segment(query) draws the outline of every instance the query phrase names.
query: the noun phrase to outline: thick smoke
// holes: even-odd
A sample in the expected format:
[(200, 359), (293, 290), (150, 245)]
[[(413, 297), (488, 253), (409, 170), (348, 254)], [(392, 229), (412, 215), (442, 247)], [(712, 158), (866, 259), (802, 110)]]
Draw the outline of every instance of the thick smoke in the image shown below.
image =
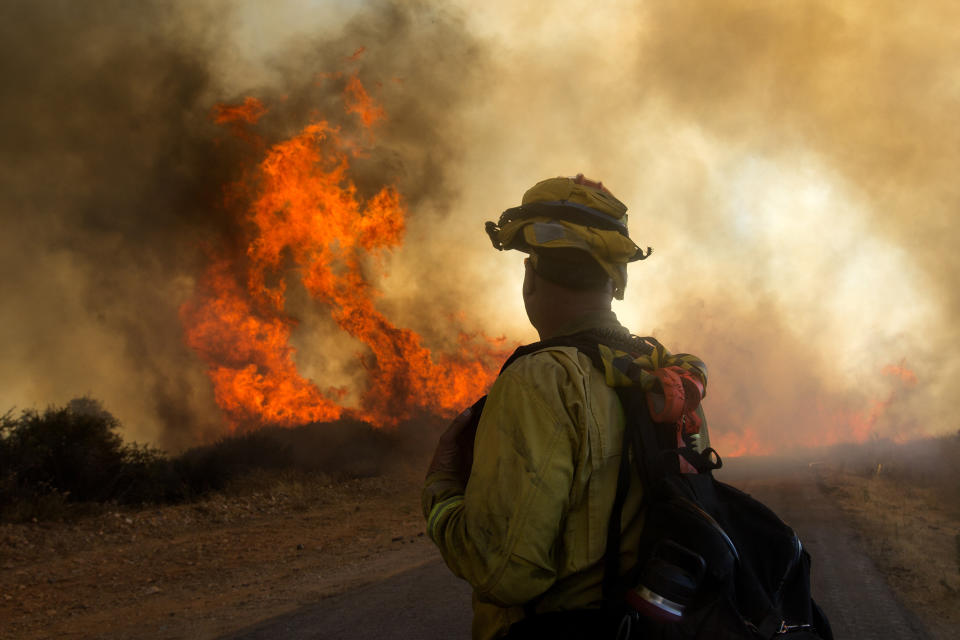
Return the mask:
[[(205, 247), (240, 247), (234, 213), (222, 206), (223, 189), (256, 159), (256, 150), (210, 122), (212, 105), (257, 96), (268, 109), (256, 132), (268, 142), (296, 133), (314, 115), (351, 129), (339, 95), (348, 77), (356, 73), (387, 112), (371, 151), (354, 162), (357, 185), (365, 195), (395, 183), (411, 209), (406, 244), (386, 259), (378, 305), (397, 325), (412, 327), (438, 348), (457, 338), (446, 327), (452, 314), (465, 313), (465, 324), (514, 340), (533, 339), (519, 300), (520, 256), (494, 253), (481, 229), (540, 178), (581, 172), (605, 182), (630, 208), (632, 234), (655, 255), (631, 268), (626, 300), (615, 309), (635, 333), (658, 335), (670, 348), (699, 354), (711, 368), (707, 407), (713, 432), (728, 451), (746, 442), (761, 450), (876, 434), (902, 437), (956, 429), (948, 414), (949, 382), (960, 375), (955, 316), (960, 310), (954, 209), (958, 203), (959, 133), (949, 124), (958, 104), (956, 10), (950, 3), (840, 2), (758, 3), (660, 1), (601, 8), (571, 1), (546, 5), (418, 3), (331, 4), (324, 14), (293, 1), (264, 13), (255, 2), (223, 15), (221, 3), (4, 3), (2, 11), (2, 137), (0, 284), (1, 401), (7, 405), (58, 403), (85, 392), (99, 397), (137, 436), (175, 447), (222, 429), (201, 364), (184, 346), (177, 311), (206, 262)], [(322, 385), (363, 384), (353, 345), (303, 293), (290, 290), (289, 309), (301, 322), (294, 339), (301, 371)], [(896, 374), (890, 365), (912, 369), (918, 382)]]
[[(626, 300), (615, 309), (637, 334), (654, 333), (673, 349), (701, 354), (712, 370), (706, 406), (722, 450), (764, 450), (877, 435), (902, 438), (957, 429), (946, 408), (951, 382), (960, 371), (955, 317), (960, 308), (955, 219), (960, 146), (950, 120), (957, 107), (955, 9), (947, 2), (904, 7), (899, 3), (817, 2), (764, 4), (733, 2), (654, 2), (589, 11), (575, 1), (534, 9), (500, 7), (475, 15), (471, 25), (496, 52), (496, 86), (485, 94), (485, 107), (470, 115), (464, 135), (471, 140), (463, 174), (486, 179), (464, 182), (464, 205), (477, 220), (515, 203), (524, 189), (542, 177), (580, 172), (603, 180), (631, 209), (631, 231), (641, 245), (655, 246), (654, 258), (632, 266)], [(499, 255), (506, 267), (499, 275), (516, 291), (519, 268)], [(895, 371), (900, 365), (915, 372), (917, 382)], [(476, 264), (489, 249), (476, 241)], [(747, 436), (736, 442), (723, 434)]]
[(2, 341), (5, 352), (0, 371), (5, 405), (60, 402), (90, 392), (124, 419), (136, 437), (155, 439), (161, 425), (171, 440), (189, 431), (200, 435), (215, 427), (215, 414), (204, 377), (182, 340), (175, 309), (190, 282), (185, 279), (197, 266), (196, 241), (225, 232), (214, 205), (230, 169), (213, 144), (213, 128), (207, 119), (212, 85), (204, 60), (208, 54), (200, 34), (158, 4), (42, 2), (12, 2), (3, 4), (0, 65), (5, 79), (0, 111), (0, 155), (3, 161), (0, 213), (3, 217)]
[[(751, 405), (769, 405), (770, 419), (748, 424), (771, 425), (779, 441), (828, 439), (839, 422), (828, 414), (855, 415), (854, 422), (876, 413), (873, 434), (901, 436), (957, 429), (957, 424), (943, 410), (952, 396), (948, 383), (960, 370), (955, 317), (960, 310), (960, 259), (955, 251), (960, 135), (949, 123), (959, 104), (954, 70), (960, 54), (954, 29), (958, 8), (948, 1), (907, 7), (900, 3), (814, 2), (759, 5), (748, 2), (660, 2), (644, 4), (636, 74), (643, 103), (666, 111), (678, 126), (694, 124), (729, 154), (751, 159), (721, 182), (727, 200), (752, 198), (755, 203), (715, 206), (700, 216), (743, 215), (743, 226), (762, 225), (779, 230), (757, 246), (758, 233), (730, 234), (729, 220), (704, 226), (727, 228), (709, 254), (722, 260), (754, 262), (742, 275), (757, 281), (754, 295), (739, 292), (733, 300), (704, 295), (712, 312), (730, 318), (706, 333), (705, 350), (715, 351), (714, 367), (721, 376), (736, 376), (760, 388), (741, 392)], [(723, 343), (745, 345), (754, 353), (740, 365), (723, 355)], [(883, 369), (902, 362), (917, 373), (916, 387)], [(777, 195), (764, 180), (781, 186)]]
[[(750, 2), (700, 3), (647, 3), (643, 17), (645, 37), (639, 43), (638, 83), (679, 122), (691, 122), (740, 152), (787, 161), (805, 151), (817, 158), (826, 177), (846, 185), (853, 197), (863, 202), (869, 219), (863, 235), (876, 234), (906, 254), (907, 263), (923, 269), (928, 279), (917, 284), (929, 287), (951, 317), (960, 312), (960, 259), (956, 251), (956, 203), (960, 191), (955, 176), (960, 165), (960, 132), (949, 124), (958, 103), (955, 71), (960, 53), (953, 25), (960, 10), (950, 2), (928, 3), (908, 9), (901, 3), (813, 2), (759, 6)], [(829, 224), (820, 229), (819, 246), (829, 251), (834, 230)]]
[[(340, 94), (347, 74), (358, 73), (377, 98), (391, 103), (393, 124), (377, 155), (359, 159), (355, 175), (361, 192), (373, 192), (385, 183), (396, 183), (412, 207), (442, 200), (448, 191), (446, 167), (454, 163), (457, 147), (440, 136), (449, 112), (460, 100), (471, 74), (461, 71), (472, 46), (456, 16), (426, 6), (379, 3), (360, 11), (333, 33), (317, 28), (317, 35), (266, 47), (272, 54), (246, 77), (236, 69), (225, 70), (237, 44), (230, 30), (248, 17), (241, 11), (223, 14), (222, 4), (101, 2), (10, 2), (0, 9), (3, 83), (1, 153), (5, 169), (0, 187), (4, 234), (0, 240), (3, 360), (0, 369), (1, 402), (7, 406), (58, 403), (86, 392), (98, 398), (125, 423), (130, 436), (176, 448), (222, 432), (223, 425), (202, 365), (185, 345), (177, 308), (189, 297), (210, 251), (238, 245), (237, 214), (223, 204), (225, 191), (256, 158), (257, 151), (212, 122), (213, 105), (256, 94), (269, 109), (259, 133), (267, 142), (296, 132), (312, 117), (344, 120)], [(446, 55), (438, 64), (431, 52), (440, 50)], [(319, 349), (333, 341), (313, 340)], [(348, 61), (360, 46), (367, 50)]]

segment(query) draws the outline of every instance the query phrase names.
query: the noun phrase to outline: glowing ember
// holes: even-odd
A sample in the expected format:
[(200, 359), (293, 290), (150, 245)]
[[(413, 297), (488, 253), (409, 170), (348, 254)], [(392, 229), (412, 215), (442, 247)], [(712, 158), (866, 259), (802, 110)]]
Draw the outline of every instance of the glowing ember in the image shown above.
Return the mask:
[[(376, 293), (361, 267), (370, 268), (368, 258), (401, 245), (405, 228), (406, 211), (399, 193), (388, 185), (366, 201), (360, 199), (350, 176), (349, 156), (337, 130), (324, 121), (316, 121), (292, 138), (271, 147), (252, 178), (239, 189), (248, 193), (248, 207), (239, 222), (248, 232), (243, 260), (221, 255), (211, 263), (192, 300), (180, 310), (188, 343), (207, 362), (217, 401), (233, 429), (272, 424), (287, 426), (334, 419), (348, 412), (377, 424), (395, 424), (419, 412), (452, 416), (485, 392), (505, 355), (502, 340), (477, 339), (460, 331), (460, 348), (456, 353), (432, 354), (415, 332), (394, 326), (374, 305)], [(285, 278), (293, 270), (314, 299), (328, 306), (335, 322), (347, 333), (365, 343), (371, 352), (360, 359), (369, 377), (360, 408), (348, 409), (340, 404), (345, 389), (322, 390), (297, 372), (289, 339), (294, 322), (285, 311)], [(345, 111), (358, 116), (366, 133), (386, 116), (355, 76), (348, 79), (344, 93)], [(266, 111), (258, 101), (249, 98), (242, 106), (218, 108), (217, 122), (253, 124)]]

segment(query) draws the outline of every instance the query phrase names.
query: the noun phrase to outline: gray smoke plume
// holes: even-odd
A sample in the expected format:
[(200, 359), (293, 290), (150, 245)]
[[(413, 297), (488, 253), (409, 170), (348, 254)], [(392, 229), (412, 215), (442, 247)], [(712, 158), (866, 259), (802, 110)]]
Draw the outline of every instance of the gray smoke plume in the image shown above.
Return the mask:
[[(355, 161), (353, 177), (363, 195), (395, 183), (410, 208), (406, 243), (369, 274), (382, 292), (377, 305), (396, 325), (413, 328), (440, 349), (456, 341), (457, 324), (521, 342), (533, 338), (519, 299), (520, 256), (494, 253), (481, 229), (539, 179), (582, 172), (603, 182), (630, 207), (631, 234), (657, 252), (631, 268), (626, 300), (615, 309), (635, 333), (657, 335), (673, 350), (697, 353), (711, 366), (707, 405), (712, 430), (728, 449), (755, 442), (767, 449), (873, 435), (907, 437), (957, 428), (946, 409), (960, 365), (956, 316), (960, 309), (956, 218), (960, 141), (951, 120), (960, 98), (954, 77), (960, 51), (953, 33), (958, 11), (951, 3), (772, 2), (650, 2), (584, 10), (582, 4), (446, 3), (278, 4), (268, 12), (251, 2), (224, 13), (221, 3), (6, 2), (0, 10), (2, 90), (0, 285), (0, 405), (44, 405), (89, 392), (123, 420), (133, 436), (175, 447), (201, 440), (223, 429), (202, 365), (184, 345), (177, 312), (206, 263), (205, 246), (244, 251), (236, 212), (223, 207), (223, 190), (258, 158), (258, 150), (210, 122), (213, 105), (257, 96), (269, 110), (255, 128), (267, 143), (295, 134), (313, 117), (325, 118), (351, 134), (339, 93), (354, 72), (388, 113), (369, 154)], [(301, 291), (291, 290), (289, 310), (300, 322), (294, 337), (300, 371), (322, 384), (363, 385), (357, 349)]]
[[(274, 56), (248, 77), (223, 72), (234, 46), (229, 29), (244, 16), (222, 11), (222, 3), (6, 2), (0, 10), (0, 66), (4, 79), (0, 109), (0, 153), (5, 169), (0, 180), (0, 210), (4, 231), (0, 240), (0, 286), (1, 402), (8, 406), (56, 404), (86, 393), (99, 399), (126, 424), (129, 436), (176, 448), (222, 433), (223, 426), (203, 366), (185, 345), (177, 309), (192, 293), (194, 279), (206, 265), (206, 249), (242, 251), (237, 213), (223, 206), (224, 189), (258, 158), (255, 150), (212, 122), (213, 105), (256, 94), (269, 110), (258, 133), (268, 142), (296, 132), (315, 114), (336, 121), (344, 111), (339, 98), (343, 80), (316, 81), (320, 73), (358, 73), (377, 99), (390, 102), (394, 125), (381, 144), (382, 153), (360, 160), (354, 174), (360, 190), (372, 192), (387, 183), (396, 183), (412, 206), (445, 198), (447, 167), (453, 164), (458, 148), (439, 136), (451, 108), (461, 100), (470, 76), (460, 71), (473, 46), (456, 15), (415, 3), (377, 3), (359, 11), (336, 31), (273, 46)], [(444, 50), (446, 63), (427, 62), (435, 50)], [(367, 50), (355, 60), (347, 60), (360, 46)]]
[[(534, 8), (499, 5), (474, 13), (469, 25), (494, 54), (490, 84), (461, 132), (469, 149), (460, 190), (464, 221), (492, 218), (540, 178), (579, 173), (601, 180), (630, 207), (630, 229), (639, 244), (656, 248), (652, 259), (631, 266), (626, 300), (614, 308), (635, 333), (658, 335), (670, 349), (695, 353), (705, 358), (712, 371), (706, 404), (713, 430), (727, 450), (771, 449), (875, 436), (908, 437), (957, 429), (946, 408), (960, 364), (955, 317), (960, 310), (956, 214), (960, 145), (950, 119), (958, 104), (954, 69), (960, 52), (953, 31), (957, 9), (947, 1), (904, 8), (901, 3), (815, 2), (762, 4), (732, 0), (720, 2), (648, 2), (586, 11), (575, 1)], [(480, 312), (490, 326), (522, 336), (523, 312), (503, 291), (518, 299), (520, 261), (492, 255), (482, 238), (466, 240), (462, 265), (481, 264), (495, 279), (464, 266), (467, 281), (482, 283)]]

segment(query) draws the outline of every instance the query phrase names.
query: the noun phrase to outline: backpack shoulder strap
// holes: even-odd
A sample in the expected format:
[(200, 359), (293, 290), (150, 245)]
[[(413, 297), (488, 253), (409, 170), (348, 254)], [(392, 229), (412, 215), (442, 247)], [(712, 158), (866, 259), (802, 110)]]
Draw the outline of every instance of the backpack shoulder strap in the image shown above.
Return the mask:
[(501, 368), (500, 373), (506, 370), (513, 362), (522, 357), (552, 347), (574, 347), (590, 357), (594, 365), (602, 370), (602, 363), (597, 343), (589, 340), (585, 332), (566, 336), (561, 336), (540, 341), (518, 347), (505, 362)]
[(645, 355), (653, 351), (653, 345), (659, 344), (654, 339), (648, 337), (642, 338), (626, 335), (622, 332), (606, 329), (591, 329), (581, 332), (547, 339), (518, 347), (502, 366), (500, 373), (519, 358), (550, 347), (574, 347), (590, 358), (595, 368), (601, 372), (605, 371), (603, 360), (599, 345), (603, 344), (613, 348)]

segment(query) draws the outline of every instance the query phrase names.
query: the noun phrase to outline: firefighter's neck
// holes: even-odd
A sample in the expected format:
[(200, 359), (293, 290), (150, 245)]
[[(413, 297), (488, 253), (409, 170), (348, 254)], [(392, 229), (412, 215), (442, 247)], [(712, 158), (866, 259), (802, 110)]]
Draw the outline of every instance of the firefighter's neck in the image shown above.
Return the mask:
[(523, 294), (528, 317), (531, 323), (538, 333), (542, 341), (560, 335), (564, 328), (569, 326), (587, 314), (599, 311), (607, 311), (611, 310), (612, 289), (597, 291), (583, 291), (568, 289), (544, 279), (528, 268), (524, 282)]

